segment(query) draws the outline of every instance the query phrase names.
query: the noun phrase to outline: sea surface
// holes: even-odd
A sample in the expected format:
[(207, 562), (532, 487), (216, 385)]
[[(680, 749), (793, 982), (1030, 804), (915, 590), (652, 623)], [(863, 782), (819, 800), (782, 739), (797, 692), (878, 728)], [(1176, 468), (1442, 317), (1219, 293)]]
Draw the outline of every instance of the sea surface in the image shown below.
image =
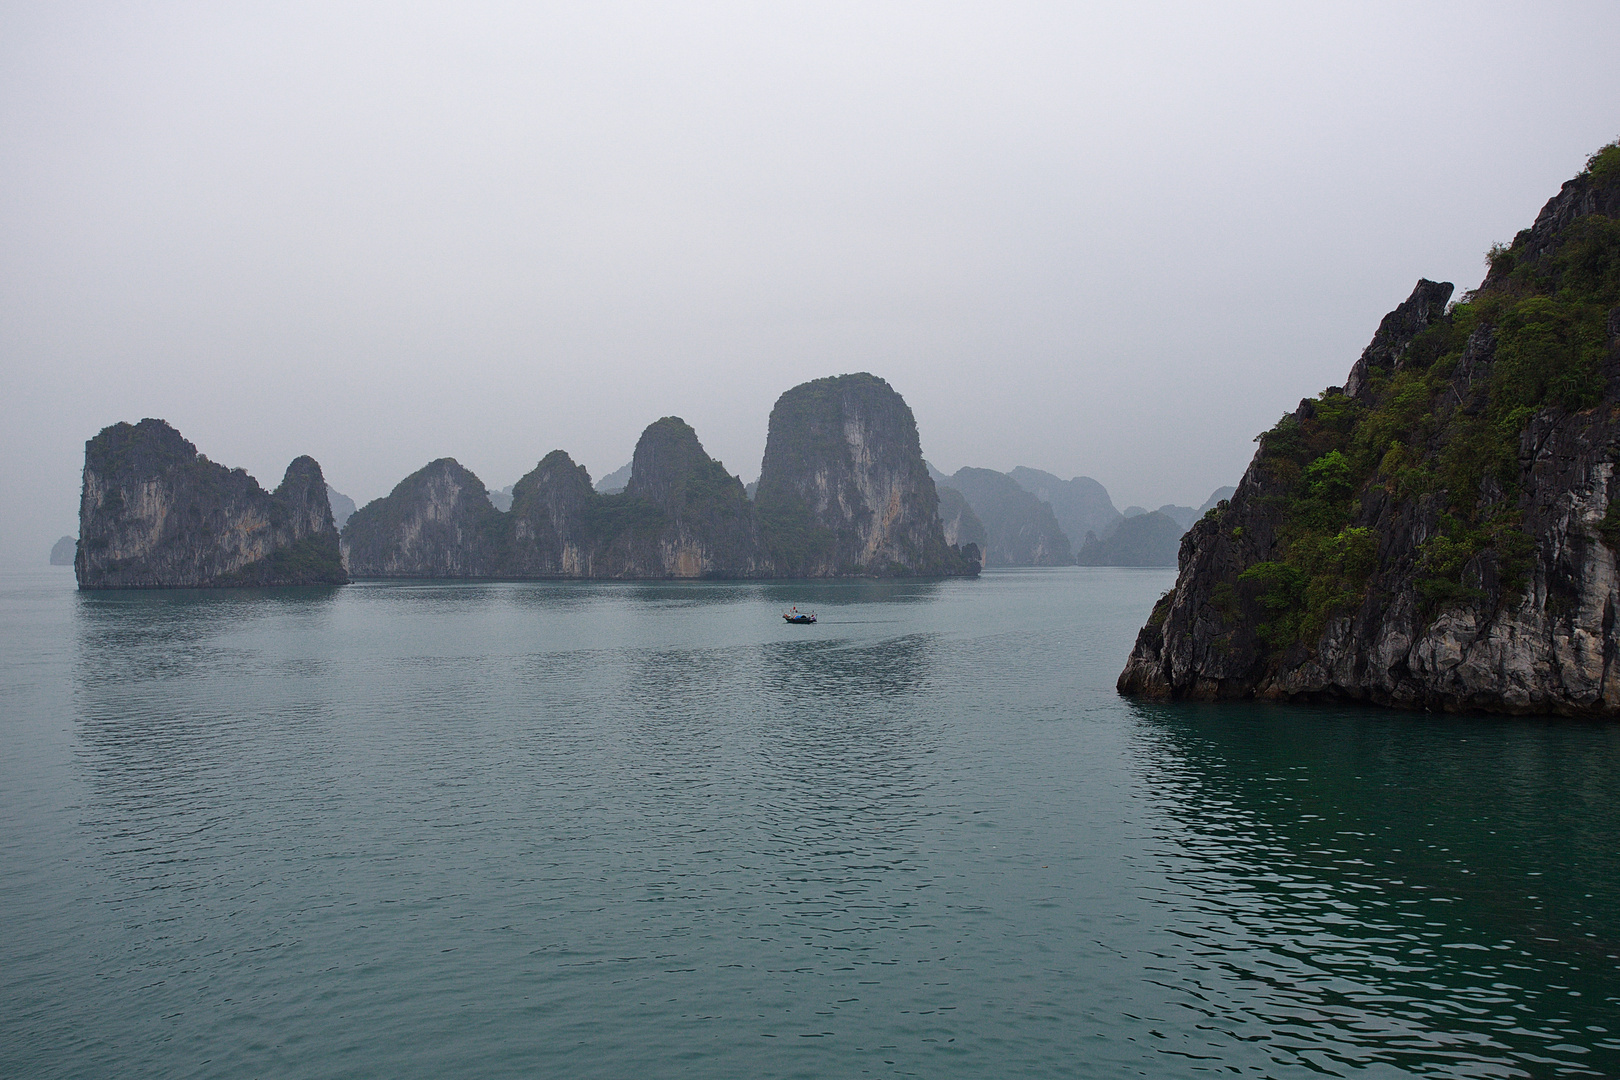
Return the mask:
[[(1136, 632), (1172, 572), (1081, 568), (994, 572), (977, 581), (806, 584), (361, 584), (330, 590), (76, 593), (70, 569), (0, 575), (0, 1077), (743, 1077), (1620, 1076), (1620, 724), (1439, 716), (1342, 708), (1142, 705), (1118, 698), (1112, 685)], [(819, 612), (816, 626), (786, 626), (790, 604)]]

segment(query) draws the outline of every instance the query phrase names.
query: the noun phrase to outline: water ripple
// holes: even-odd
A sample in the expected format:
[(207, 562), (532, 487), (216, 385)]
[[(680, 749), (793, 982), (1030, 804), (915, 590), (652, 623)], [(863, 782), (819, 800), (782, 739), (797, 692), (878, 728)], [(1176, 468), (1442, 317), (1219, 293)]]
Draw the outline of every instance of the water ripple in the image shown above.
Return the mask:
[[(68, 577), (0, 581), (5, 754), (0, 766), (0, 1076), (911, 1075), (1599, 1076), (1620, 1074), (1620, 727), (1424, 717), (1337, 710), (1133, 707), (1111, 692), (1116, 667), (1165, 573), (1072, 569), (987, 574), (979, 583), (393, 584), (295, 592), (74, 594)], [(819, 610), (817, 626), (787, 627), (777, 613), (791, 603)]]

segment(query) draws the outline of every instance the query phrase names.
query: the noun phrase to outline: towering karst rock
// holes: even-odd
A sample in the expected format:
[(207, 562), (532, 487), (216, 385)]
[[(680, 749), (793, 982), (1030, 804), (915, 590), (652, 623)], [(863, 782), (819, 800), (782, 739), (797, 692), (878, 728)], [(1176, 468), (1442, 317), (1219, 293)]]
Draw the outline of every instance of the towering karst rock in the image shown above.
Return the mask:
[(342, 537), (350, 572), (363, 577), (608, 578), (643, 579), (714, 577), (739, 578), (770, 576), (752, 506), (740, 481), (707, 455), (692, 428), (678, 417), (666, 417), (647, 427), (637, 444), (627, 489), (607, 496), (594, 491), (588, 472), (561, 450), (551, 452), (513, 487), (511, 511), (496, 511), (479, 479), (452, 460), (442, 458), (405, 480), (387, 497), (356, 511)]
[(642, 578), (667, 576), (741, 578), (770, 576), (770, 565), (764, 556), (755, 510), (739, 477), (728, 474), (721, 462), (708, 456), (693, 429), (678, 417), (664, 417), (645, 429), (634, 452), (628, 484), (622, 494), (598, 496), (609, 520), (617, 513), (616, 527), (604, 534), (596, 576)]
[(1304, 402), (1261, 438), (1259, 450), (1230, 501), (1209, 511), (1182, 540), (1177, 585), (1155, 605), (1118, 682), (1120, 692), (1155, 697), (1340, 698), (1407, 707), (1620, 715), (1620, 566), (1620, 145), (1600, 150), (1509, 246), (1492, 249), (1486, 281), (1448, 312), (1451, 285), (1423, 280), (1387, 318), (1341, 388)]
[(562, 450), (554, 450), (512, 487), (510, 546), (505, 565), (507, 574), (516, 578), (590, 578), (595, 555), (595, 531), (599, 523), (595, 510), (600, 498), (592, 488), (589, 472)]
[(211, 462), (166, 421), (148, 418), (137, 424), (117, 423), (86, 442), (76, 574), (81, 589), (203, 587), (253, 585), (341, 584), (347, 580), (339, 557), (338, 540), (320, 466), (307, 456), (294, 459), (274, 493), (266, 493), (248, 473)]
[(960, 574), (977, 572), (978, 553), (947, 547), (938, 519), (936, 495), (921, 460), (914, 419), (902, 399), (886, 383), (868, 374), (821, 380), (785, 393), (773, 412), (758, 503), (749, 499), (742, 481), (707, 454), (692, 427), (678, 417), (664, 417), (643, 430), (623, 490), (607, 495), (593, 487), (589, 473), (560, 449), (549, 454), (513, 487), (509, 512), (494, 508), (480, 479), (449, 458), (434, 462), (400, 483), (390, 495), (355, 511), (343, 533), (343, 551), (350, 573), (363, 577), (592, 578), (596, 579), (755, 578), (857, 574)]
[(440, 458), (402, 480), (389, 495), (361, 507), (350, 516), (341, 536), (344, 564), (351, 574), (361, 577), (429, 578), (494, 578), (505, 574), (508, 549), (508, 519), (491, 505), (484, 483), (452, 458)]
[(646, 428), (637, 443), (626, 488), (608, 495), (593, 489), (588, 472), (559, 450), (552, 453), (514, 488), (512, 545), (509, 565), (512, 576), (646, 579), (714, 577), (737, 578), (768, 576), (752, 506), (744, 494), (742, 482), (705, 452), (694, 430), (678, 417), (664, 417)]
[(974, 572), (978, 564), (946, 544), (938, 514), (937, 493), (923, 461), (915, 419), (901, 396), (879, 377), (862, 373), (820, 379), (792, 388), (779, 397), (770, 415), (767, 442), (755, 501), (769, 557), (780, 576), (915, 575), (954, 575)]

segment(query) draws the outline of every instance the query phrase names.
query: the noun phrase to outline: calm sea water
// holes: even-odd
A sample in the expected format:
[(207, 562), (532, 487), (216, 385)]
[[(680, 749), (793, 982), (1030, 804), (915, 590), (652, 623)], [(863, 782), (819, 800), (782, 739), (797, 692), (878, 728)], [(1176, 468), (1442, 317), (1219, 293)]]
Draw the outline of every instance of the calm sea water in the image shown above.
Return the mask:
[[(1620, 725), (1317, 709), (1141, 706), (1116, 697), (1111, 684), (1168, 571), (1071, 569), (989, 573), (980, 582), (789, 585), (363, 584), (338, 590), (76, 594), (69, 571), (16, 572), (0, 579), (0, 1069), (5, 1077), (880, 1076), (1620, 1076)], [(791, 603), (820, 611), (817, 626), (787, 627), (777, 614)]]

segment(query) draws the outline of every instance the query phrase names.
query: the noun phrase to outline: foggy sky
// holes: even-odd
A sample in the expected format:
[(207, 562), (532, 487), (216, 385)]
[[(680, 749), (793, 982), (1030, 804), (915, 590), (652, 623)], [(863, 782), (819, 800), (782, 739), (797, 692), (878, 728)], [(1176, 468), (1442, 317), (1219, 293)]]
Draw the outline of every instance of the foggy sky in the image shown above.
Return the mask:
[(1102, 480), (1118, 505), (1195, 504), (1242, 474), (1257, 434), (1303, 398), (1342, 380), (1379, 321), (1424, 276), (1477, 286), (1489, 244), (1510, 239), (1599, 146), (1620, 135), (1620, 4), (1230, 4), (424, 5), (4, 4), (0, 34), (0, 559), (39, 564), (56, 536), (75, 533), (84, 440), (114, 421), (164, 417), (214, 460), (247, 468), (269, 489), (296, 454), (313, 454), (334, 486), (364, 504), (434, 457), (453, 456), (499, 489), (561, 447), (598, 477), (628, 461), (641, 428), (661, 415), (682, 415), (731, 472), (756, 477), (774, 398), (805, 379), (867, 369), (889, 380), (915, 410), (925, 454), (938, 468), (1027, 466)]

